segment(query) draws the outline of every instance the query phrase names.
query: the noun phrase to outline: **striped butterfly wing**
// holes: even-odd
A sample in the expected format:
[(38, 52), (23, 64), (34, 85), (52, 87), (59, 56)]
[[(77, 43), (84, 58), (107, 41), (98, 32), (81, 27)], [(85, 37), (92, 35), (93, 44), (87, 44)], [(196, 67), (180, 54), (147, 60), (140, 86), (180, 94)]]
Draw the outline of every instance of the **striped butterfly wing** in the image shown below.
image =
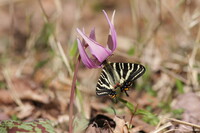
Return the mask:
[(142, 75), (145, 71), (145, 67), (139, 64), (129, 63), (109, 63), (105, 65), (103, 69), (99, 79), (97, 83), (96, 92), (96, 94), (100, 96), (104, 95), (108, 95), (112, 96), (116, 95), (115, 89), (118, 87), (119, 87), (123, 90), (125, 88), (130, 87), (130, 83), (131, 83)]
[(98, 96), (109, 95), (113, 92), (115, 91), (113, 91), (114, 89), (114, 85), (117, 83), (118, 79), (117, 79), (115, 74), (116, 72), (112, 64), (111, 63), (107, 63), (109, 64), (106, 64), (103, 68), (100, 76), (97, 83), (96, 89), (96, 93)]

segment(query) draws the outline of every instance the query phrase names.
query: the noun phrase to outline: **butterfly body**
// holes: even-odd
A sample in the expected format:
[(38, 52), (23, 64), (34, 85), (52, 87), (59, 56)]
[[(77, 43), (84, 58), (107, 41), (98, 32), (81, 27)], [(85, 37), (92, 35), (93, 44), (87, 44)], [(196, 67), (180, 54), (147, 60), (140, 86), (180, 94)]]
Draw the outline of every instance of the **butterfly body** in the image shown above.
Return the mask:
[(108, 95), (113, 98), (116, 96), (117, 90), (115, 89), (120, 88), (121, 92), (124, 92), (128, 95), (126, 91), (132, 86), (133, 81), (140, 77), (145, 71), (145, 67), (139, 64), (129, 63), (106, 63), (103, 69), (99, 79), (97, 83), (96, 92), (97, 95), (99, 96)]

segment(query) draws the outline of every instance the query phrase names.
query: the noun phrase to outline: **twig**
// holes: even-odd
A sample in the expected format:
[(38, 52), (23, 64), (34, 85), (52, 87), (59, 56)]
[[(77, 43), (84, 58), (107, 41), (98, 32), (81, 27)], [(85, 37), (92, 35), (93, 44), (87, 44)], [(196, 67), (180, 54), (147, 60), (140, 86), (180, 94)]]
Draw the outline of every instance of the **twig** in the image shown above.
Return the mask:
[(40, 7), (44, 16), (46, 22), (49, 22), (48, 16), (44, 9), (43, 4), (42, 6), (41, 0), (38, 0)]
[(199, 129), (200, 129), (200, 126), (198, 125), (187, 122), (179, 120), (172, 118), (166, 118), (169, 120), (173, 122), (174, 123), (180, 124), (193, 127)]
[[(52, 33), (53, 39), (53, 40), (57, 46), (58, 47), (54, 47), (55, 52), (58, 52), (62, 58), (62, 60), (66, 66), (67, 69), (71, 78), (72, 75), (72, 70), (69, 64), (69, 63), (68, 59), (67, 59), (63, 49), (59, 41), (58, 42), (55, 34), (56, 33)], [(44, 9), (43, 4), (42, 6), (41, 0), (38, 0), (39, 2), (40, 7), (44, 15), (45, 21), (47, 23), (49, 23), (49, 19), (47, 14)]]
[[(143, 45), (144, 44), (143, 48), (144, 46), (145, 48), (145, 44), (146, 46), (157, 33), (159, 29), (162, 25), (163, 21), (162, 23), (163, 19), (162, 21), (162, 15), (161, 10), (162, 12), (161, 8), (162, 9), (161, 5), (161, 1), (160, 0), (156, 0), (156, 4), (158, 5), (157, 8), (157, 17), (159, 22), (158, 23), (152, 30), (152, 31), (149, 36), (150, 37), (146, 37), (148, 38), (144, 41)], [(154, 24), (154, 23), (155, 22), (151, 23)]]
[(192, 68), (194, 68), (195, 60), (196, 62), (195, 58), (197, 53), (198, 47), (198, 43), (195, 43), (190, 57), (188, 61), (188, 69), (189, 73), (187, 73), (188, 75), (188, 79), (190, 79), (190, 82), (193, 86), (196, 91), (198, 88), (198, 80), (197, 76), (198, 78), (197, 72)]
[(17, 94), (15, 87), (13, 84), (7, 69), (5, 68), (3, 71), (3, 75), (5, 79), (8, 86), (8, 88), (10, 92), (10, 94), (12, 98), (19, 107), (22, 108), (24, 106), (21, 100)]
[(192, 50), (190, 57), (188, 61), (188, 71), (187, 75), (189, 80), (190, 79), (191, 84), (192, 84), (194, 89), (197, 90), (199, 88), (198, 75), (197, 71), (194, 69), (195, 64), (196, 60), (196, 58), (195, 60), (199, 47), (200, 49), (199, 45), (200, 33), (200, 26), (199, 29), (195, 42), (195, 43)]
[(77, 61), (74, 73), (72, 84), (71, 88), (70, 101), (70, 105), (69, 109), (70, 107), (69, 114), (69, 133), (73, 133), (73, 106), (74, 100), (75, 90), (76, 84), (77, 74), (80, 63), (80, 58), (81, 60), (80, 54), (78, 57), (78, 61)]
[(176, 11), (172, 10), (174, 9), (169, 7), (168, 6), (166, 1), (162, 1), (162, 4), (165, 9), (168, 10), (169, 13), (175, 21), (176, 23), (180, 28), (182, 30), (188, 35), (189, 34), (184, 25), (180, 22), (181, 20), (181, 19), (176, 13), (175, 15)]
[(163, 67), (161, 67), (161, 70), (166, 73), (178, 79), (186, 84), (188, 84), (188, 83), (187, 79), (186, 79), (179, 75), (170, 71), (167, 69)]
[(60, 43), (61, 42), (56, 42), (61, 56), (63, 60), (63, 61), (67, 68), (69, 73), (70, 77), (72, 77), (72, 70), (67, 59), (63, 49)]
[[(170, 129), (170, 130), (163, 132), (166, 133), (172, 133), (173, 132), (174, 133), (176, 131), (182, 133), (184, 133), (185, 132), (184, 131), (183, 131), (179, 129)], [(190, 132), (185, 131), (186, 132), (185, 133), (189, 133)]]
[(173, 123), (169, 122), (165, 124), (160, 127), (154, 131), (150, 133), (159, 133), (163, 130), (173, 125), (171, 124)]
[(136, 25), (134, 29), (133, 28), (134, 32), (135, 34), (136, 32), (136, 36), (137, 40), (139, 38), (141, 38), (141, 32), (139, 24), (140, 26), (139, 22), (140, 23), (141, 10), (140, 7), (141, 9), (140, 4), (141, 1), (137, 0), (130, 0), (130, 6), (131, 10), (132, 20), (133, 26), (135, 24)]

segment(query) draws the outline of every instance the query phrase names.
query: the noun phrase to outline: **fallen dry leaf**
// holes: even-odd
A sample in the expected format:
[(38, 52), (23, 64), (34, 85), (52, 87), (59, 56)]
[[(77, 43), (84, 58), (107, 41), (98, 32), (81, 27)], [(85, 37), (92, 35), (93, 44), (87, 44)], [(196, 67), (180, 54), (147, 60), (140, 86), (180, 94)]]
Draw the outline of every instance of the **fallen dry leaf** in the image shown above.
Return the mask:
[(9, 104), (14, 102), (8, 90), (0, 90), (0, 97), (1, 95), (0, 99), (0, 103), (3, 104)]
[(32, 114), (33, 114), (34, 106), (29, 103), (25, 103), (25, 104), (22, 105), (24, 106), (20, 106), (17, 108), (18, 114), (17, 112), (17, 116), (19, 119), (23, 119), (26, 118)]
[(116, 116), (115, 115), (114, 120), (116, 123), (116, 127), (114, 131), (114, 133), (128, 133), (128, 131), (125, 120), (120, 118)]
[[(0, 91), (0, 93), (4, 93), (6, 95), (2, 98), (2, 100), (0, 96), (0, 101), (5, 102), (3, 103), (10, 102), (13, 97), (16, 97), (22, 100), (29, 100), (39, 102), (45, 104), (49, 103), (50, 100), (48, 95), (45, 93), (40, 89), (38, 89), (38, 86), (33, 81), (26, 77), (21, 77), (23, 78), (13, 78), (11, 82), (12, 82), (13, 86), (13, 88), (9, 88), (11, 89), (4, 91), (6, 90)], [(8, 101), (6, 99), (7, 97)], [(14, 95), (16, 96), (13, 96)]]

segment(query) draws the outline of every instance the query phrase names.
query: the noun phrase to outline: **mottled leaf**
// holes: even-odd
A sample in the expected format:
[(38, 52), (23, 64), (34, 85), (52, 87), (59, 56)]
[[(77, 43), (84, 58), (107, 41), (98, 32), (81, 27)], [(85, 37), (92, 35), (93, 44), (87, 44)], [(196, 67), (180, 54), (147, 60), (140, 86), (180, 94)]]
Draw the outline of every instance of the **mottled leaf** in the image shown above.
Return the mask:
[(39, 120), (35, 120), (30, 122), (26, 122), (11, 120), (6, 120), (1, 122), (0, 125), (0, 133), (15, 133), (19, 132), (30, 133), (55, 133), (55, 132), (52, 125), (51, 126), (51, 122), (49, 120), (41, 119), (37, 119)]

